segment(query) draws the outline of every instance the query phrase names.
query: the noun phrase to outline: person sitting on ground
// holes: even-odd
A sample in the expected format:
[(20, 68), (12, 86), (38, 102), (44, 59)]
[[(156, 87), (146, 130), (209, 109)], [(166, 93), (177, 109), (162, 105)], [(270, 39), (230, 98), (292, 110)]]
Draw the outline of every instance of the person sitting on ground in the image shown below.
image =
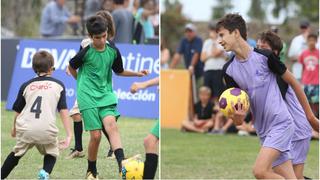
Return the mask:
[(213, 105), (210, 101), (211, 93), (211, 89), (205, 86), (201, 86), (199, 90), (199, 97), (200, 101), (194, 105), (195, 113), (195, 114), (192, 120), (185, 120), (182, 124), (182, 130), (193, 132), (197, 132), (202, 133), (208, 132), (208, 130), (212, 129), (213, 125), (214, 125), (213, 110)]

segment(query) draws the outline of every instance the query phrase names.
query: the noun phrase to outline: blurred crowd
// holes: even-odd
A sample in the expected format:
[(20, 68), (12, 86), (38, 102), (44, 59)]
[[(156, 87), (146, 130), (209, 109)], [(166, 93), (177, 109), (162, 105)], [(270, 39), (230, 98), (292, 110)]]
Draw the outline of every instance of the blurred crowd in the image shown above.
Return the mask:
[[(162, 69), (176, 68), (180, 61), (184, 59), (184, 68), (188, 70), (192, 77), (193, 86), (197, 93), (193, 93), (192, 97), (194, 105), (190, 105), (189, 112), (189, 118), (182, 123), (182, 131), (215, 134), (236, 133), (240, 135), (255, 135), (255, 130), (253, 125), (254, 117), (249, 111), (244, 123), (240, 126), (235, 126), (231, 119), (226, 118), (219, 110), (218, 98), (226, 88), (223, 79), (223, 65), (234, 55), (230, 52), (225, 52), (223, 48), (219, 43), (218, 37), (214, 23), (208, 23), (208, 38), (203, 42), (202, 38), (198, 35), (197, 28), (194, 24), (190, 23), (185, 25), (184, 34), (174, 54), (172, 56), (169, 50), (166, 46), (165, 39), (161, 39), (161, 61)], [(271, 49), (287, 67), (301, 84), (301, 88), (303, 88), (312, 109), (316, 116), (319, 118), (319, 38), (319, 32), (314, 33), (308, 20), (302, 20), (300, 23), (300, 34), (292, 38), (291, 42), (289, 46), (283, 41), (278, 43), (278, 47), (273, 47), (275, 43), (268, 37), (277, 36), (280, 26), (271, 26), (263, 32), (260, 32), (257, 40), (251, 38), (249, 33), (247, 41), (252, 47), (260, 49)], [(319, 133), (314, 132), (314, 138), (319, 139)], [(271, 36), (267, 35), (271, 32)]]
[(107, 11), (112, 14), (116, 32), (113, 41), (116, 43), (130, 43), (134, 44), (156, 42), (159, 35), (159, 4), (158, 0), (86, 0), (81, 13), (76, 14), (72, 14), (66, 6), (65, 0), (53, 0), (47, 3), (42, 11), (40, 23), (40, 33), (43, 38), (60, 38), (65, 32), (67, 25), (70, 25), (73, 30), (75, 35), (85, 35), (84, 28), (85, 22), (90, 16), (95, 15), (98, 11), (103, 10)]

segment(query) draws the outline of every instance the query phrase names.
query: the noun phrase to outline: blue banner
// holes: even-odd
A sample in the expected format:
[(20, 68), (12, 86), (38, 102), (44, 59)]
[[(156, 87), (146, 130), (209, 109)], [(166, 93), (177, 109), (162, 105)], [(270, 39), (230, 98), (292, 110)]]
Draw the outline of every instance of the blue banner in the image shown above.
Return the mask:
[[(140, 78), (138, 77), (121, 77), (114, 74), (113, 77), (113, 88), (119, 100), (118, 109), (122, 116), (141, 118), (158, 118), (159, 114), (159, 94), (156, 86), (143, 90), (141, 90), (135, 94), (130, 93), (130, 87), (133, 82), (140, 82), (159, 76), (160, 69), (159, 54), (158, 46), (154, 45), (140, 45), (118, 44), (117, 46), (121, 53), (123, 61), (124, 69), (135, 71), (139, 71), (146, 68), (150, 73), (148, 76)], [(40, 50), (45, 50), (51, 53), (55, 60), (55, 71), (52, 76), (57, 79), (61, 80), (64, 84), (66, 88), (66, 92), (68, 108), (72, 108), (76, 98), (76, 82), (72, 77), (67, 75), (65, 71), (70, 59), (76, 54), (80, 46), (80, 42), (54, 41), (30, 40), (20, 40), (19, 50), (17, 54), (6, 106), (6, 109), (11, 109), (18, 93), (20, 86), (25, 82), (35, 77), (36, 75), (32, 68), (32, 58), (35, 53)]]

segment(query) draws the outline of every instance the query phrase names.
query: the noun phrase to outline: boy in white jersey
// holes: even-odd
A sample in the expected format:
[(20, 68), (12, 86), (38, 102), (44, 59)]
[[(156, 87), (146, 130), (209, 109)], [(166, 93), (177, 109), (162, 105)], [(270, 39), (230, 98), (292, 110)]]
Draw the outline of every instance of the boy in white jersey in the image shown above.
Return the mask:
[[(1, 177), (2, 179), (6, 178), (17, 164), (22, 156), (30, 149), (35, 146), (44, 157), (43, 169), (41, 169), (38, 175), (38, 179), (49, 179), (49, 176), (56, 162), (56, 158), (59, 154), (59, 148), (64, 149), (68, 147), (70, 143), (72, 135), (69, 122), (68, 121), (68, 112), (66, 102), (65, 88), (62, 82), (51, 77), (51, 75), (54, 70), (54, 60), (52, 55), (45, 51), (39, 51), (32, 57), (33, 69), (38, 76), (26, 82), (21, 86), (15, 102), (12, 109), (16, 112), (14, 120), (14, 126), (11, 132), (12, 137), (16, 137), (17, 142), (15, 146), (4, 162), (1, 168)], [(60, 148), (58, 145), (57, 135), (59, 130), (56, 125), (56, 112), (57, 108), (60, 114), (63, 124), (66, 131), (67, 137), (64, 141), (60, 142)]]

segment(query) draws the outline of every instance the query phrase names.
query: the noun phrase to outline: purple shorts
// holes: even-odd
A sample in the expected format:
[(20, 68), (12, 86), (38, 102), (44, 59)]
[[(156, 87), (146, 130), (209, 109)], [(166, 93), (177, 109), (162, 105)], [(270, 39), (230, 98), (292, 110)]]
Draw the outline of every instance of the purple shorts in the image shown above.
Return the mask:
[(265, 137), (261, 138), (260, 138), (262, 146), (263, 147), (269, 147), (277, 150), (281, 152), (278, 158), (272, 163), (272, 167), (278, 166), (279, 165), (291, 159), (292, 159), (291, 150), (292, 143), (292, 139), (294, 132), (295, 128), (293, 124), (291, 124), (284, 128), (271, 130)]
[(295, 141), (292, 142), (292, 147), (290, 152), (292, 156), (293, 159), (292, 162), (293, 165), (302, 164), (304, 164), (307, 157), (307, 155), (309, 151), (310, 143), (310, 139), (312, 138), (308, 138), (304, 139)]

